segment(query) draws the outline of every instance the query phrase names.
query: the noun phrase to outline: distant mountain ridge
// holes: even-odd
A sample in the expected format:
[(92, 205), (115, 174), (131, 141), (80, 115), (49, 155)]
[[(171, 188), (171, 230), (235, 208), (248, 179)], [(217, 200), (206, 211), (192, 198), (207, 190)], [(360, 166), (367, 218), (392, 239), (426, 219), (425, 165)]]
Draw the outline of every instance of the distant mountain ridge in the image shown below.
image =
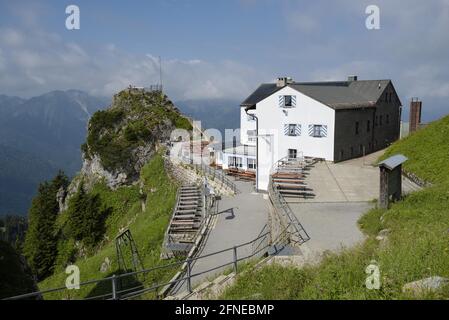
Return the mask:
[[(96, 97), (79, 90), (71, 90), (63, 91), (57, 90), (28, 99), (0, 94), (0, 215), (11, 214), (26, 214), (32, 199), (40, 182), (52, 178), (60, 168), (70, 176), (81, 170), (82, 163), (80, 146), (85, 140), (87, 132), (87, 122), (96, 111), (106, 109), (111, 103), (111, 99)], [(181, 112), (197, 120), (201, 120), (203, 128), (215, 128), (221, 131), (223, 135), (226, 128), (233, 129), (240, 127), (239, 101), (228, 99), (205, 99), (203, 100), (187, 100), (174, 102)]]
[(184, 100), (176, 101), (175, 104), (183, 113), (197, 120), (201, 120), (202, 124), (202, 128), (207, 129), (213, 128), (219, 130), (224, 138), (225, 129), (233, 129), (240, 128), (240, 103), (241, 101), (229, 99), (205, 99), (203, 100)]
[(69, 90), (65, 91), (54, 91), (28, 99), (0, 94), (0, 216), (7, 213), (26, 214), (28, 208), (39, 183), (54, 176), (60, 168), (70, 175), (81, 169), (81, 157), (80, 146), (85, 139), (87, 121), (95, 111), (105, 108), (109, 103), (108, 99), (94, 97), (85, 92), (77, 90)]

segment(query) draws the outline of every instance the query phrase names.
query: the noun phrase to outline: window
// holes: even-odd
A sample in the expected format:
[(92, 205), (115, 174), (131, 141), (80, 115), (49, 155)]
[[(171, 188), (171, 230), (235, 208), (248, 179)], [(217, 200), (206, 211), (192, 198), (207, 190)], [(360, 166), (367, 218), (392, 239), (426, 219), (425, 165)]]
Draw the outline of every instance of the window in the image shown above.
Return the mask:
[(367, 120), (367, 132), (370, 132), (371, 125), (370, 120)]
[(256, 169), (256, 159), (247, 159), (247, 165), (248, 169)]
[(378, 117), (376, 114), (375, 119), (375, 126), (379, 125), (378, 124)]
[(340, 160), (343, 160), (344, 156), (344, 150), (340, 150)]
[(381, 127), (382, 125), (382, 121), (383, 123), (382, 119), (383, 120), (382, 114), (379, 118), (379, 123)]
[(389, 124), (389, 115), (386, 115), (386, 124)]
[(309, 125), (309, 136), (316, 137), (327, 137), (327, 126), (325, 125)]
[(247, 130), (248, 141), (251, 142), (255, 142), (257, 138), (256, 135), (256, 130)]
[(360, 122), (356, 121), (355, 126), (355, 134), (358, 135), (359, 133), (359, 123)]
[(290, 124), (289, 127), (289, 135), (292, 136), (296, 135), (295, 130), (296, 129), (296, 125), (294, 124)]
[(237, 157), (231, 156), (232, 157), (228, 157), (228, 166), (230, 167), (237, 168), (241, 168), (242, 166), (242, 159), (241, 157)]
[(292, 108), (296, 107), (296, 96), (288, 95), (282, 95), (284, 96), (279, 96), (279, 107), (284, 108)]
[(301, 134), (301, 125), (299, 124), (285, 124), (284, 127), (284, 134), (288, 136), (300, 136)]
[(354, 147), (351, 146), (350, 150), (351, 156), (352, 158), (354, 155)]
[(297, 149), (288, 149), (288, 158), (291, 159), (296, 159), (297, 157)]
[(360, 154), (364, 154), (364, 149), (363, 145), (360, 145), (359, 148), (359, 152)]

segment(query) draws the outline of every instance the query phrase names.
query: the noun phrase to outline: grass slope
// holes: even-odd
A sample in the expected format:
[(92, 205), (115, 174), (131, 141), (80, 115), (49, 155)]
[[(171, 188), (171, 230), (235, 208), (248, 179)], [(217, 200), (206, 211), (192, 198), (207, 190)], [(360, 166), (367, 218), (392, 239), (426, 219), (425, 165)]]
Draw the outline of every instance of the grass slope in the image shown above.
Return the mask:
[[(119, 229), (128, 225), (138, 249), (145, 268), (168, 263), (167, 261), (161, 262), (159, 258), (161, 246), (166, 228), (168, 224), (176, 198), (176, 187), (165, 172), (162, 156), (158, 154), (141, 170), (141, 177), (147, 197), (145, 213), (141, 211), (138, 188), (137, 186), (123, 187), (115, 191), (111, 191), (103, 184), (96, 185), (92, 192), (99, 194), (104, 205), (113, 208), (113, 212), (106, 222), (107, 228), (106, 234), (108, 239), (96, 254), (84, 259), (78, 259), (75, 264), (79, 267), (80, 271), (81, 282), (93, 279), (99, 279), (119, 273), (115, 249), (114, 239)], [(78, 290), (68, 290), (58, 293), (44, 295), (45, 299), (69, 299), (89, 297), (110, 292), (110, 282), (98, 285), (87, 285)], [(67, 275), (63, 267), (59, 266), (54, 275), (46, 279), (39, 284), (40, 290), (64, 286)], [(149, 285), (154, 282), (169, 278), (176, 270), (164, 270), (157, 273), (147, 275), (144, 279), (138, 279), (142, 284)], [(107, 256), (111, 261), (111, 269), (106, 273), (100, 272), (100, 266)], [(126, 251), (127, 263), (129, 266), (131, 257)]]
[(449, 172), (448, 168), (449, 158), (449, 145), (448, 141), (449, 133), (449, 115), (443, 118), (430, 124), (425, 129), (420, 130), (405, 138), (393, 144), (387, 151), (381, 159), (384, 159), (400, 152), (411, 159), (404, 164), (404, 168), (408, 171), (412, 172), (419, 176), (420, 178), (433, 183), (444, 183), (449, 181)]
[[(384, 157), (400, 152), (410, 158), (404, 167), (422, 178), (435, 183), (432, 187), (410, 195), (403, 200), (392, 205), (389, 210), (373, 209), (360, 219), (359, 224), (368, 237), (366, 241), (357, 247), (346, 250), (339, 254), (330, 254), (317, 266), (309, 266), (302, 269), (269, 266), (249, 273), (241, 277), (234, 286), (225, 291), (222, 298), (227, 299), (406, 299), (414, 297), (402, 293), (402, 286), (409, 282), (436, 275), (449, 278), (449, 142), (446, 138), (449, 133), (449, 117), (445, 117), (406, 139), (400, 141), (391, 146)], [(368, 290), (365, 285), (366, 276), (365, 269), (374, 260), (378, 264), (381, 274), (381, 290)], [(375, 238), (379, 231), (387, 228), (391, 230), (388, 243), (382, 247)], [(449, 298), (449, 288), (443, 288), (441, 292), (425, 295), (420, 298)]]

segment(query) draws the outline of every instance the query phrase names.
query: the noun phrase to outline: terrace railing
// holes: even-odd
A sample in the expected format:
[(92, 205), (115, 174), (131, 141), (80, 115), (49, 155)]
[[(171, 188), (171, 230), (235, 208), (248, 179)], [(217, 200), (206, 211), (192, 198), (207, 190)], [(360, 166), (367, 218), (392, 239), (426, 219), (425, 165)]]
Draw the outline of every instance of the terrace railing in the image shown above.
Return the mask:
[(290, 241), (291, 241), (300, 245), (311, 239), (310, 237), (295, 215), (283, 196), (273, 182), (272, 175), (280, 170), (280, 168), (286, 164), (292, 164), (294, 161), (297, 165), (296, 168), (300, 169), (304, 168), (305, 164), (304, 158), (295, 158), (293, 159), (286, 157), (277, 161), (272, 167), (270, 171), (270, 177), (268, 189), (269, 198), (275, 211), (288, 231), (290, 235)]
[[(231, 247), (205, 255), (196, 257), (151, 268), (138, 271), (114, 275), (100, 279), (90, 280), (79, 284), (80, 287), (95, 284), (106, 283), (110, 282), (110, 292), (87, 298), (83, 300), (94, 300), (98, 299), (103, 300), (135, 299), (145, 294), (153, 292), (157, 293), (162, 288), (175, 285), (182, 282), (186, 282), (188, 292), (192, 292), (192, 279), (207, 273), (225, 268), (231, 266), (234, 272), (238, 273), (238, 265), (240, 262), (247, 261), (254, 258), (259, 258), (267, 255), (270, 247), (270, 232), (264, 228), (256, 238), (250, 241)], [(166, 269), (172, 269), (176, 267), (180, 268), (185, 271), (183, 276), (170, 281), (165, 281), (146, 287), (142, 285), (137, 286), (120, 290), (118, 286), (120, 280), (129, 277), (136, 277), (140, 275), (146, 275)], [(216, 256), (227, 252), (232, 252), (231, 258), (224, 263), (219, 264), (200, 272), (193, 272), (193, 264), (198, 261)], [(3, 300), (35, 299), (50, 293), (61, 292), (68, 290), (67, 286), (10, 297)], [(244, 250), (251, 253), (242, 256), (238, 253), (245, 247), (250, 249)]]
[(205, 176), (209, 176), (212, 180), (219, 181), (229, 189), (235, 194), (239, 193), (239, 191), (235, 183), (232, 181), (227, 177), (225, 175), (222, 171), (209, 166), (202, 163), (201, 164), (197, 164), (193, 162), (193, 159), (185, 157), (182, 157), (181, 159), (183, 163), (187, 164), (188, 165), (193, 169), (197, 171), (202, 171)]

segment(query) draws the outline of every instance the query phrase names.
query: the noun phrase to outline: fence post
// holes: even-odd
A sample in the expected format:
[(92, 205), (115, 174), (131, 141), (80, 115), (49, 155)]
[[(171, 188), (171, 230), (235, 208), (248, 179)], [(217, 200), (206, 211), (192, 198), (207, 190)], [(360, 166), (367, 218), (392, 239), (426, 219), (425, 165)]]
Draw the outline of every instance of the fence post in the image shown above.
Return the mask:
[(115, 273), (112, 277), (111, 282), (112, 280), (112, 298), (113, 300), (117, 300), (117, 287), (116, 282), (117, 280), (116, 277)]
[(187, 272), (188, 276), (187, 283), (187, 289), (189, 293), (192, 293), (191, 278), (191, 260), (189, 260), (191, 259), (187, 260)]
[(233, 248), (234, 264), (234, 273), (237, 274), (237, 248), (235, 245)]

